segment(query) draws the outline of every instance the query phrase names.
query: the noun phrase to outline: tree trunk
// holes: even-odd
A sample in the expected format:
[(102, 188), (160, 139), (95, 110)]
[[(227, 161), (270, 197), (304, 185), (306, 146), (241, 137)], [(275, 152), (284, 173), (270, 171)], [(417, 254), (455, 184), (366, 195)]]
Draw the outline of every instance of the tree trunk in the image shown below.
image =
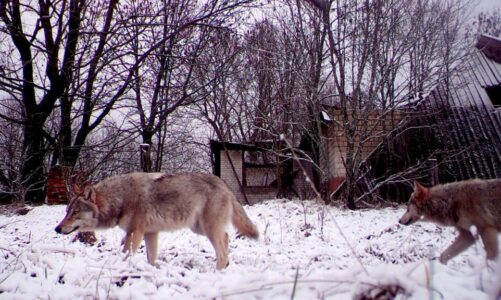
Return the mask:
[(140, 162), (141, 170), (144, 172), (151, 172), (152, 170), (151, 149), (152, 143), (153, 133), (149, 131), (144, 131), (142, 134), (143, 139), (143, 143), (140, 146)]
[(38, 122), (35, 117), (25, 123), (24, 130), (23, 155), (24, 161), (21, 172), (21, 177), (23, 185), (26, 189), (24, 197), (24, 201), (39, 204), (44, 202), (45, 196), (45, 183), (46, 177), (43, 169), (46, 151), (44, 144), (44, 137), (43, 122)]

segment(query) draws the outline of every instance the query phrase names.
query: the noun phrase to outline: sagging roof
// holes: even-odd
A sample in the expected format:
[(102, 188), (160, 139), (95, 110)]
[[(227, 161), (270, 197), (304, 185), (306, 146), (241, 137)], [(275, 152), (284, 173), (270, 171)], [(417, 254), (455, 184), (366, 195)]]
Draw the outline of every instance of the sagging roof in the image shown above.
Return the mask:
[[(423, 98), (428, 105), (432, 105), (436, 107), (449, 108), (459, 107), (463, 108), (481, 106), (489, 110), (494, 106), (498, 107), (501, 99), (497, 100), (497, 95), (501, 86), (501, 39), (496, 38), (485, 35), (479, 37), (475, 48), (464, 58), (464, 63), (460, 67), (459, 72), (451, 76), (446, 80), (441, 80), (438, 85), (433, 88), (427, 96)], [(447, 88), (447, 84), (450, 84), (451, 88)]]
[(231, 142), (222, 142), (214, 140), (210, 140), (210, 145), (212, 152), (224, 150), (231, 150), (254, 151), (260, 151), (273, 149), (274, 143), (273, 141), (263, 141), (255, 142), (251, 144)]

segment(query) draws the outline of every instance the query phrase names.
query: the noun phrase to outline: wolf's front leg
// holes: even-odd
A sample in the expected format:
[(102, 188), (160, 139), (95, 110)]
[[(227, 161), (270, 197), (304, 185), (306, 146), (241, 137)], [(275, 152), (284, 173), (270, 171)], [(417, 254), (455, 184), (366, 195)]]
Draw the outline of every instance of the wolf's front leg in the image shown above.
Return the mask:
[(122, 251), (123, 253), (127, 253), (130, 252), (131, 248), (132, 234), (132, 232), (127, 232), (124, 238), (122, 239), (121, 244), (123, 247)]
[(140, 230), (134, 230), (136, 231), (128, 232), (122, 241), (123, 245), (123, 252), (127, 254), (124, 259), (125, 261), (130, 255), (135, 253), (139, 247), (142, 240), (144, 236), (144, 232)]
[(147, 253), (147, 257), (148, 261), (150, 264), (155, 266), (155, 261), (157, 256), (158, 240), (158, 232), (154, 232), (152, 233), (145, 233), (144, 238), (146, 246)]
[(470, 246), (475, 242), (475, 238), (473, 236), (470, 231), (463, 229), (458, 229), (460, 235), (456, 239), (440, 256), (439, 261), (444, 264), (446, 264), (448, 260), (452, 259), (454, 257), (463, 251)]
[(137, 229), (133, 231), (132, 234), (130, 245), (130, 249), (132, 253), (136, 253), (136, 252), (139, 248), (140, 244), (144, 237), (144, 231), (140, 230), (141, 229)]

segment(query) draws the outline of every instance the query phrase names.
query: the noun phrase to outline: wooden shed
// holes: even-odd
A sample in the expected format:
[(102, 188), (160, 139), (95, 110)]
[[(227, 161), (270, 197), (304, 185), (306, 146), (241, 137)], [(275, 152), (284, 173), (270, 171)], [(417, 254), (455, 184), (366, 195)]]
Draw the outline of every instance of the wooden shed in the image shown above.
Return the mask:
[[(236, 195), (239, 202), (249, 204), (257, 203), (261, 201), (278, 197), (296, 197), (304, 199), (312, 197), (313, 191), (307, 182), (303, 173), (299, 171), (299, 167), (293, 161), (284, 149), (284, 145), (270, 141), (263, 141), (250, 144), (243, 143), (223, 142), (211, 140), (210, 144), (212, 155), (213, 173), (223, 179), (229, 187)], [(311, 166), (306, 165), (306, 169), (311, 169)]]

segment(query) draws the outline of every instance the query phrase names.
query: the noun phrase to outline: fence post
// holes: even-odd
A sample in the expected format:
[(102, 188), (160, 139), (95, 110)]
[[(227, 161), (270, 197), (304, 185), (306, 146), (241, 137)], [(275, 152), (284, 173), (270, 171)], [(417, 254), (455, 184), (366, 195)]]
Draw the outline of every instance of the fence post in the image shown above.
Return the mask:
[(140, 144), (139, 149), (140, 147), (140, 167), (143, 172), (151, 172), (151, 168), (152, 164), (151, 159), (151, 153), (150, 151), (151, 145), (144, 143), (145, 144)]
[(428, 159), (427, 162), (427, 164), (429, 175), (431, 185), (435, 185), (439, 183), (438, 164), (437, 159)]

